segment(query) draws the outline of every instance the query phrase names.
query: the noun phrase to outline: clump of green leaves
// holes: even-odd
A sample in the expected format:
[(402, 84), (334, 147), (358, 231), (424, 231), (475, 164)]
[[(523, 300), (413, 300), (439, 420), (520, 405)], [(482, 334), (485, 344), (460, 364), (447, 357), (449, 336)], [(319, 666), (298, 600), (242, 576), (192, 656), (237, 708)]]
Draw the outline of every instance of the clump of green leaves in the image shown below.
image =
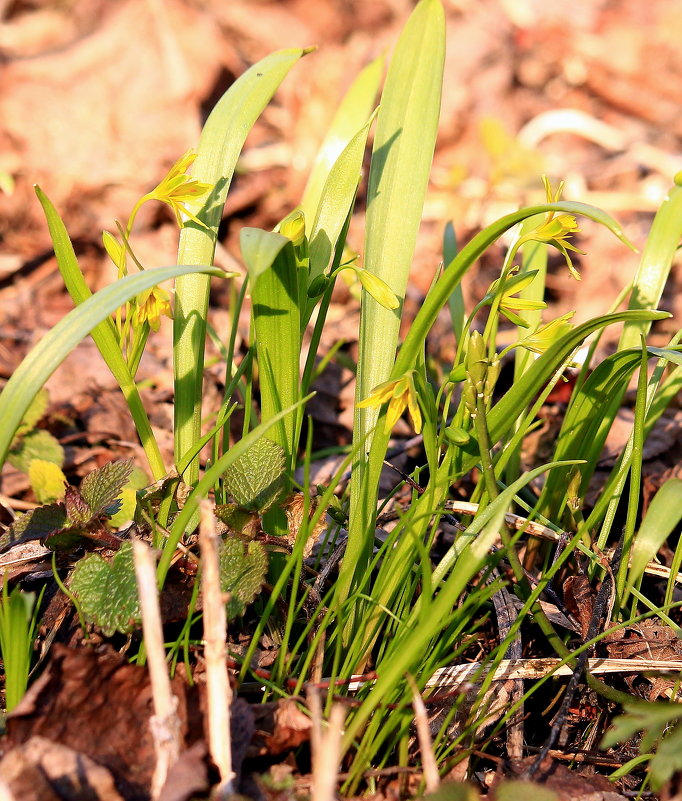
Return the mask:
[(64, 502), (46, 504), (19, 516), (10, 527), (8, 533), (3, 536), (0, 546), (10, 545), (20, 541), (42, 540), (46, 546), (54, 550), (72, 548), (86, 541), (117, 547), (120, 541), (106, 527), (105, 520), (116, 514), (121, 508), (120, 494), (133, 469), (132, 460), (107, 463), (84, 478), (79, 489), (70, 486), (66, 487)]
[(4, 663), (5, 683), (5, 704), (7, 712), (11, 712), (24, 695), (27, 686), (39, 607), (44, 589), (36, 601), (36, 593), (24, 593), (15, 587), (9, 594), (6, 577), (3, 582), (0, 606), (0, 651)]

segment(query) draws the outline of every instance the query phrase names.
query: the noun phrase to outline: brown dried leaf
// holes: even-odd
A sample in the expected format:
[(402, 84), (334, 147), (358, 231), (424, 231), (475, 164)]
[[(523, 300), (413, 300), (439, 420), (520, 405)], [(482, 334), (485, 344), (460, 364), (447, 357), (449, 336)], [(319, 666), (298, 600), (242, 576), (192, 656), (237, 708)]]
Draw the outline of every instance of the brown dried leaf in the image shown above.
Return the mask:
[(291, 699), (281, 699), (275, 703), (264, 704), (253, 708), (256, 726), (256, 733), (251, 747), (248, 752), (248, 756), (276, 755), (297, 747), (310, 739), (311, 719), (301, 711), (295, 700)]
[(111, 773), (105, 768), (86, 756), (60, 743), (53, 742), (40, 736), (33, 736), (22, 745), (9, 752), (0, 763), (0, 774), (16, 798), (22, 801), (81, 801), (86, 798), (95, 801), (123, 801), (123, 796), (117, 791)]
[[(126, 797), (136, 797), (148, 791), (155, 762), (155, 754), (148, 720), (153, 713), (151, 689), (146, 668), (130, 664), (110, 647), (70, 649), (62, 645), (54, 645), (52, 658), (42, 676), (35, 682), (7, 720), (8, 745), (17, 747), (37, 735), (65, 746), (97, 762), (112, 773), (118, 790)], [(173, 684), (179, 703), (179, 712), (185, 735), (187, 718), (184, 684), (177, 677)]]
[[(614, 791), (613, 786), (603, 775), (583, 775), (547, 758), (543, 762), (540, 768), (534, 776), (534, 783), (538, 784), (555, 793), (559, 801), (625, 801), (625, 797)], [(518, 775), (522, 775), (534, 762), (535, 758), (531, 757), (512, 764), (512, 770)]]
[(579, 622), (581, 631), (582, 637), (586, 638), (593, 612), (594, 604), (594, 595), (588, 577), (583, 574), (573, 576), (569, 576), (564, 582), (563, 588), (564, 598), (564, 602), (569, 611), (574, 615)]

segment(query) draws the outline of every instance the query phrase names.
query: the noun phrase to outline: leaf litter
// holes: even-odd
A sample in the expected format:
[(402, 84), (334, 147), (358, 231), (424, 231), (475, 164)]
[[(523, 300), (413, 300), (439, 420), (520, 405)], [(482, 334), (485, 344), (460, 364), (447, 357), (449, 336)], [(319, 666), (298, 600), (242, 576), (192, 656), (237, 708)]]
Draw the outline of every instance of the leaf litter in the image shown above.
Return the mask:
[[(312, 78), (301, 78), (295, 88), (283, 87), (280, 107), (265, 114), (244, 157), (261, 159), (261, 169), (239, 178), (228, 201), (228, 214), (248, 225), (272, 226), (296, 196), (301, 171), (287, 166), (296, 150), (307, 151), (335, 97), (326, 86), (338, 84), (350, 58), (360, 63), (367, 56), (367, 37), (388, 43), (405, 15), (393, 3), (321, 4), (319, 14), (310, 15), (297, 3), (258, 3), (259, 13), (272, 22), (254, 30), (249, 2), (208, 3), (201, 14), (191, 3), (169, 2), (162, 8), (180, 53), (173, 59), (159, 46), (159, 18), (133, 1), (108, 10), (88, 1), (77, 16), (65, 5), (45, 24), (46, 9), (16, 7), (5, 21), (3, 81), (14, 88), (2, 99), (2, 135), (9, 143), (0, 170), (22, 171), (14, 198), (0, 197), (0, 210), (6, 229), (0, 261), (0, 375), (8, 377), (31, 342), (63, 314), (65, 302), (56, 287), (43, 226), (27, 190), (38, 179), (69, 212), (69, 224), (79, 237), (95, 287), (108, 281), (100, 246), (92, 240), (92, 214), (107, 219), (126, 210), (142, 188), (138, 181), (158, 174), (197, 137), (199, 112), (212, 93), (251, 62), (285, 41), (327, 42), (331, 54)], [(551, 164), (570, 162), (587, 183), (585, 200), (598, 195), (627, 219), (635, 237), (645, 225), (636, 210), (661, 186), (660, 176), (675, 157), (667, 156), (682, 103), (679, 84), (652, 77), (679, 74), (679, 56), (665, 27), (676, 19), (674, 3), (660, 3), (658, 12), (629, 1), (616, 17), (606, 2), (576, 11), (570, 30), (548, 3), (542, 9), (529, 1), (513, 4), (485, 2), (476, 10), (463, 3), (448, 3), (449, 70), (467, 79), (444, 99), (441, 138), (406, 310), (417, 308), (439, 258), (441, 220), (454, 216), (474, 231), (511, 188), (516, 198), (525, 189), (514, 165), (480, 149), (476, 124), (483, 96), (511, 130), (554, 105), (581, 105), (630, 132), (606, 162), (592, 141), (548, 133), (542, 156)], [(73, 621), (63, 627), (49, 652), (23, 703), (7, 718), (0, 774), (18, 798), (147, 798), (155, 758), (150, 735), (151, 695), (146, 669), (133, 664), (101, 640), (117, 630), (123, 640), (134, 614), (122, 599), (119, 620), (104, 620), (86, 609), (92, 643), (83, 642)], [(98, 551), (87, 557), (103, 594), (118, 582), (101, 577), (126, 561), (127, 543), (98, 540), (99, 520), (112, 498), (88, 493), (88, 476), (106, 463), (130, 457), (132, 434), (122, 432), (120, 416), (96, 383), (77, 406), (64, 405), (54, 417), (39, 415), (20, 448), (28, 456), (32, 436), (43, 459), (56, 441), (72, 487), (62, 510), (33, 514), (33, 534), (61, 550), (77, 541), (58, 538), (66, 533)], [(308, 741), (310, 720), (291, 699), (251, 707), (239, 698), (233, 710), (233, 761), (239, 772), (245, 758), (270, 761)], [(529, 766), (487, 763), (472, 799), (488, 788), (495, 798), (623, 798), (593, 770), (584, 775), (561, 764), (561, 759), (581, 760), (567, 744), (544, 763), (531, 784), (504, 781)], [(186, 749), (168, 779), (167, 801), (205, 794), (216, 778), (207, 756), (202, 714), (202, 683), (188, 687), (179, 665), (173, 688), (182, 720)], [(583, 266), (581, 293), (557, 275), (552, 280), (557, 315), (576, 305), (582, 318), (590, 317), (604, 293), (612, 294), (616, 274), (629, 268), (603, 244), (601, 263), (618, 265), (598, 274)], [(618, 659), (679, 660), (679, 641), (668, 628), (643, 623), (637, 628), (608, 636), (605, 652)], [(347, 443), (349, 396), (340, 410), (337, 378), (319, 415), (330, 446)], [(666, 432), (653, 457), (650, 494), (679, 463), (679, 437)], [(582, 582), (565, 578), (562, 602), (585, 633), (592, 610)], [(54, 377), (62, 396), (71, 399), (95, 373), (97, 357), (88, 352), (80, 369)], [(326, 344), (354, 336), (348, 317), (349, 295), (338, 293)], [(2, 494), (31, 504), (31, 489), (10, 465), (2, 470)], [(170, 229), (166, 219), (148, 219), (147, 241), (171, 264), (175, 253), (158, 232)], [(640, 662), (627, 682), (653, 697), (668, 696), (677, 688), (644, 678)], [(103, 93), (116, 91), (124, 116), (112, 121), (92, 114)], [(190, 601), (181, 573), (197, 568), (188, 555), (171, 580), (185, 611)], [(161, 349), (149, 377), (158, 387), (168, 386), (170, 366)], [(269, 797), (292, 798), (294, 784), (277, 778), (258, 791)], [(407, 783), (381, 777), (377, 798), (394, 797)], [(45, 576), (44, 552), (34, 553), (29, 584)], [(256, 542), (228, 541), (239, 566)], [(266, 147), (274, 129), (291, 150), (283, 156)], [(433, 336), (428, 347), (436, 359), (448, 349), (446, 337)], [(65, 107), (71, 111), (70, 131), (82, 139), (62, 135)], [(233, 231), (227, 231), (223, 259), (235, 252)], [(656, 70), (638, 70), (641, 58), (656, 61)], [(254, 586), (264, 579), (262, 559), (255, 570)], [(597, 31), (604, 45), (595, 49), (588, 34)], [(208, 371), (208, 392), (222, 377)], [(268, 195), (277, 175), (282, 191)], [(635, 147), (645, 138), (654, 152)], [(670, 120), (666, 140), (660, 120)], [(165, 620), (182, 619), (179, 609)], [(472, 166), (460, 179), (462, 163)], [(37, 126), (35, 108), (43, 110)]]

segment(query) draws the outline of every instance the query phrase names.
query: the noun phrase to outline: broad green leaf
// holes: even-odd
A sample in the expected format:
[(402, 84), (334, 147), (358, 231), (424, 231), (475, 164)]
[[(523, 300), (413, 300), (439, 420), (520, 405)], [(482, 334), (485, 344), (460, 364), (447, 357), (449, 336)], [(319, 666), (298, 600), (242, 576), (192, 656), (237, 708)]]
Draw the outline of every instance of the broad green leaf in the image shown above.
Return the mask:
[(39, 504), (51, 503), (63, 499), (67, 482), (63, 472), (59, 466), (53, 462), (38, 459), (34, 459), (29, 466), (28, 474), (31, 486)]
[[(366, 221), (364, 266), (384, 281), (402, 303), (412, 261), (435, 144), (440, 108), (445, 46), (444, 12), (439, 0), (421, 0), (410, 17), (401, 35), (391, 59), (378, 113), (369, 178)], [(394, 362), (400, 322), (400, 310), (388, 310), (363, 292), (356, 392), (356, 401), (366, 398), (374, 387), (387, 380)], [(378, 414), (376, 409), (363, 409), (356, 412), (354, 440), (369, 442)]]
[(245, 227), (240, 230), (240, 245), (242, 257), (248, 273), (252, 287), (261, 274), (272, 267), (272, 265), (282, 249), (291, 241), (280, 233), (266, 231), (258, 228)]
[[(107, 313), (89, 332), (112, 374), (118, 383), (125, 398), (153, 474), (157, 480), (167, 473), (137, 387), (121, 352), (114, 323)], [(68, 233), (58, 213), (50, 201), (40, 188), (36, 187), (36, 192), (45, 214), (59, 269), (68, 292), (76, 305), (80, 305), (92, 297), (92, 293), (86, 283), (78, 262)]]
[[(218, 230), (227, 193), (238, 157), (249, 131), (292, 66), (309, 51), (304, 49), (289, 49), (271, 54), (254, 65), (235, 81), (214, 107), (202, 130), (192, 171), (193, 179), (215, 186), (209, 196), (188, 209), (202, 221), (203, 225), (188, 221), (181, 232), (177, 263), (212, 264)], [(179, 461), (201, 436), (201, 396), (209, 286), (209, 276), (189, 275), (176, 281), (174, 320), (175, 434), (175, 460)], [(198, 474), (198, 459), (190, 464), (187, 482), (193, 484)]]
[(671, 533), (676, 530), (682, 517), (682, 480), (675, 478), (671, 478), (662, 485), (653, 498), (637, 533), (633, 544), (628, 582), (630, 586), (635, 585), (643, 574), (647, 564), (654, 558), (660, 547)]
[(261, 543), (253, 541), (246, 544), (237, 538), (229, 537), (220, 543), (219, 550), (219, 564), (221, 591), (229, 595), (227, 602), (226, 611), (228, 619), (233, 619), (244, 614), (247, 605), (251, 604), (260, 591), (264, 581), (268, 563), (267, 553)]
[(11, 525), (7, 533), (0, 535), (0, 552), (19, 542), (35, 540), (43, 540), (51, 533), (63, 527), (66, 523), (67, 517), (64, 503), (57, 503), (41, 506), (19, 515)]
[(93, 516), (101, 514), (108, 515), (111, 507), (118, 499), (122, 489), (128, 480), (133, 469), (132, 459), (107, 463), (85, 476), (80, 485), (80, 493), (88, 505)]
[(123, 543), (110, 562), (95, 554), (90, 554), (77, 563), (72, 574), (70, 588), (78, 600), (85, 620), (101, 629), (105, 636), (111, 636), (117, 632), (124, 634), (130, 633), (141, 621), (141, 612), (137, 590), (132, 543), (128, 541)]
[(158, 585), (162, 588), (176, 548), (181, 538), (193, 519), (198, 508), (200, 500), (205, 497), (212, 490), (222, 474), (229, 468), (231, 464), (243, 454), (268, 431), (272, 428), (283, 418), (308, 401), (312, 395), (308, 395), (302, 398), (290, 408), (285, 409), (266, 422), (263, 422), (247, 435), (243, 437), (219, 459), (205, 471), (199, 482), (187, 498), (183, 507), (173, 522), (169, 536), (158, 564), (157, 573)]
[(320, 201), (331, 170), (342, 152), (346, 148), (370, 115), (378, 90), (382, 75), (385, 57), (380, 56), (365, 67), (355, 80), (341, 102), (318, 153), (312, 170), (309, 176), (300, 206), (304, 212), (309, 227), (319, 212)]
[[(287, 239), (287, 244), (277, 254), (271, 267), (262, 273), (251, 288), (253, 322), (259, 373), (261, 404), (261, 421), (266, 422), (298, 400), (300, 391), (301, 311), (299, 304), (299, 275), (301, 271), (297, 265), (293, 247)], [(276, 425), (271, 438), (284, 449), (286, 469), (292, 468), (296, 457), (295, 427), (295, 415), (291, 413)]]
[(560, 796), (553, 791), (547, 788), (529, 781), (513, 780), (503, 780), (497, 784), (495, 791), (495, 797), (496, 801), (519, 801), (520, 798), (524, 801), (560, 801)]
[(37, 459), (48, 461), (60, 466), (64, 464), (64, 449), (54, 436), (44, 429), (35, 429), (24, 436), (14, 446), (7, 456), (9, 463), (22, 472), (28, 472), (32, 462)]
[(83, 338), (120, 306), (139, 293), (164, 281), (185, 274), (202, 271), (219, 276), (224, 272), (213, 267), (176, 265), (175, 266), (150, 269), (135, 275), (130, 275), (101, 290), (66, 315), (29, 353), (15, 371), (0, 394), (0, 420), (4, 421), (0, 429), (0, 465), (4, 460), (16, 430), (36, 394), (54, 371)]
[(480, 796), (473, 786), (465, 783), (449, 781), (444, 781), (439, 788), (433, 792), (429, 793), (423, 797), (424, 801), (480, 801)]
[(284, 488), (285, 466), (285, 453), (282, 447), (271, 440), (264, 437), (259, 440), (229, 467), (224, 476), (226, 488), (241, 508), (250, 511), (265, 513), (281, 496)]
[[(366, 399), (375, 387), (389, 379), (395, 358), (403, 302), (417, 237), (435, 144), (440, 109), (445, 47), (445, 24), (443, 8), (439, 0), (421, 0), (412, 13), (400, 37), (390, 63), (378, 114), (369, 177), (365, 234), (364, 267), (383, 280), (401, 303), (398, 309), (386, 309), (363, 290), (355, 402)], [(351, 477), (351, 498), (348, 548), (341, 573), (341, 600), (350, 590), (350, 569), (369, 558), (372, 541), (365, 536), (367, 506), (375, 503), (373, 488), (366, 495), (365, 476), (365, 455), (370, 447), (379, 412), (374, 408), (355, 409), (353, 443), (361, 449)]]
[[(669, 723), (682, 718), (682, 705), (659, 702), (654, 703), (635, 702), (624, 708), (624, 713), (614, 718), (610, 727), (606, 732), (601, 743), (601, 748), (609, 748), (626, 741), (639, 732), (647, 732), (655, 740)], [(645, 751), (652, 745), (653, 741), (649, 740), (645, 745)]]

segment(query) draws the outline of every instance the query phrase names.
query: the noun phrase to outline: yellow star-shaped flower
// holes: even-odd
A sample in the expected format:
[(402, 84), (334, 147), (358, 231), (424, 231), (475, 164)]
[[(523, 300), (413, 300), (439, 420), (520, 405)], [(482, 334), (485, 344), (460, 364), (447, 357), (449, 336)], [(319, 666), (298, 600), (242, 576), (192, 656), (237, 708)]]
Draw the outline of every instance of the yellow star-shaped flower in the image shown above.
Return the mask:
[(422, 426), (422, 418), (414, 383), (414, 370), (410, 370), (405, 375), (398, 379), (382, 383), (373, 389), (368, 397), (357, 404), (357, 408), (379, 407), (388, 401), (388, 407), (385, 422), (385, 433), (389, 433), (395, 425), (407, 407), (416, 433), (420, 433)]

